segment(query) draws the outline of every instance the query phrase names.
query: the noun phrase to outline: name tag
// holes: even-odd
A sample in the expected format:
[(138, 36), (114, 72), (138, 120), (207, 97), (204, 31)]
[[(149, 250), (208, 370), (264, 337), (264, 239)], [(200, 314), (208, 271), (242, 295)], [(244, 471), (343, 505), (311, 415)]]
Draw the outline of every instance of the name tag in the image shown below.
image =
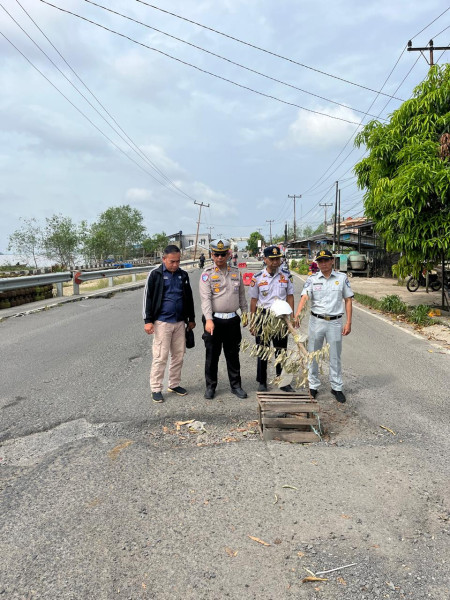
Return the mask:
[(313, 287), (313, 291), (322, 291), (323, 289), (323, 285), (321, 284), (314, 284)]

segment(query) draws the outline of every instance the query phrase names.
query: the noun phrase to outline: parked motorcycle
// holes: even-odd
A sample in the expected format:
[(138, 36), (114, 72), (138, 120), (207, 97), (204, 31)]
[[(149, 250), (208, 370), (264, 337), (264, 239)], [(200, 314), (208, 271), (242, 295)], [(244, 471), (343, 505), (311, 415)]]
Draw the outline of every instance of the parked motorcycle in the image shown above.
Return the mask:
[[(406, 287), (410, 292), (414, 292), (418, 290), (420, 286), (426, 287), (426, 271), (422, 271), (419, 276), (419, 279), (412, 277), (407, 281)], [(438, 277), (437, 273), (429, 273), (428, 278), (428, 284), (432, 291), (439, 291), (442, 286), (441, 282)]]

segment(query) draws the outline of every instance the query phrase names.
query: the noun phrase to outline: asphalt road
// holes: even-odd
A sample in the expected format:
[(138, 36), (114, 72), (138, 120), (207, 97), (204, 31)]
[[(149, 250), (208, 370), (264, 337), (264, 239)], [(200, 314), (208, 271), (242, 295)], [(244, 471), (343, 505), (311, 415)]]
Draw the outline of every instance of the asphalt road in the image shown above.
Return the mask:
[[(261, 440), (255, 432), (256, 404), (255, 359), (242, 355), (243, 385), (250, 395), (244, 402), (230, 394), (222, 359), (218, 392), (214, 401), (204, 401), (203, 350), (200, 327), (196, 328), (196, 348), (186, 353), (183, 383), (190, 393), (184, 398), (167, 393), (164, 405), (151, 404), (148, 383), (151, 345), (141, 318), (142, 290), (119, 293), (110, 298), (92, 298), (1, 323), (0, 459), (2, 481), (0, 598), (83, 599), (245, 599), (324, 598), (329, 600), (399, 598), (447, 600), (450, 596), (449, 560), (449, 354), (363, 311), (356, 310), (352, 334), (344, 342), (343, 364), (348, 404), (336, 405), (324, 377), (319, 399), (326, 434), (322, 442), (306, 446)], [(189, 433), (186, 425), (174, 425), (192, 418), (205, 423), (206, 434)], [(308, 574), (353, 565), (324, 575), (327, 581), (301, 583)], [(199, 271), (190, 276), (196, 291)]]

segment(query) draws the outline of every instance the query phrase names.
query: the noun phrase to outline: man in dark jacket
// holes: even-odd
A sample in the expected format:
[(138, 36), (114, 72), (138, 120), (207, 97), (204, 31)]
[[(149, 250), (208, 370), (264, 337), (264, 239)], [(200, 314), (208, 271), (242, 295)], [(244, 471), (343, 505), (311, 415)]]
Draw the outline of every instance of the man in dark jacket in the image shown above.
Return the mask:
[(168, 245), (164, 251), (162, 265), (150, 272), (145, 287), (143, 302), (143, 315), (146, 333), (154, 336), (152, 351), (153, 357), (150, 378), (150, 384), (153, 401), (158, 403), (163, 402), (162, 388), (165, 370), (170, 352), (169, 380), (168, 391), (181, 395), (186, 395), (187, 391), (180, 386), (182, 365), (185, 351), (185, 322), (191, 330), (195, 328), (195, 317), (192, 290), (187, 272), (180, 268), (181, 251), (176, 245)]

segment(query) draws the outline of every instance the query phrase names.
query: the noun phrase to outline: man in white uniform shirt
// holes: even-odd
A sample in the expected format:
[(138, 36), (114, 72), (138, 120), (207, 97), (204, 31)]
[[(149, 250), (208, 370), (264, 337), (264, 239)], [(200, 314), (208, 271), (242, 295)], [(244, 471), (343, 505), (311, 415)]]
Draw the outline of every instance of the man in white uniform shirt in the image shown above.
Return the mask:
[[(329, 250), (321, 250), (315, 259), (321, 270), (306, 280), (295, 316), (298, 318), (309, 297), (311, 301), (311, 314), (309, 324), (308, 352), (312, 352), (321, 349), (325, 340), (329, 345), (330, 367), (329, 365), (331, 391), (338, 402), (343, 403), (347, 400), (342, 390), (343, 385), (341, 363), (342, 337), (350, 334), (352, 318), (352, 299), (354, 295), (346, 274), (333, 270), (333, 256)], [(310, 392), (314, 399), (317, 395), (320, 382), (318, 375), (318, 364), (315, 359), (310, 365), (308, 377)], [(347, 321), (343, 324), (344, 307)]]
[[(250, 286), (250, 312), (255, 313), (258, 306), (268, 311), (276, 298), (286, 301), (294, 312), (294, 288), (290, 272), (285, 265), (281, 266), (282, 252), (277, 246), (268, 246), (264, 251), (265, 269), (253, 276)], [(268, 361), (257, 357), (257, 375), (256, 379), (259, 384), (258, 391), (267, 391), (267, 367)], [(279, 355), (282, 349), (287, 349), (288, 337), (281, 338), (275, 337), (268, 341), (266, 345), (270, 345), (270, 340), (276, 349), (275, 356)], [(295, 392), (291, 385), (280, 387), (283, 392)], [(265, 345), (258, 332), (255, 331), (257, 345)], [(276, 364), (276, 376), (280, 375), (282, 371), (281, 364)]]

